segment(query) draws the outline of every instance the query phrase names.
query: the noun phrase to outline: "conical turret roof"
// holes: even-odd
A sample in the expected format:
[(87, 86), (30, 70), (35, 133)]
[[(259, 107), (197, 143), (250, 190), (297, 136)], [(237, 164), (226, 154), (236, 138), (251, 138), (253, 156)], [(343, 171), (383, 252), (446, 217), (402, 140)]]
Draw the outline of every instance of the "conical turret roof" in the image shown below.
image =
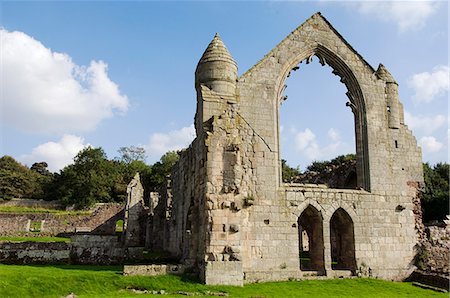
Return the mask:
[(393, 77), (383, 64), (380, 63), (378, 68), (376, 72), (376, 73), (378, 77), (386, 82), (390, 83), (394, 83), (397, 84), (397, 83)]
[(200, 64), (213, 61), (223, 61), (231, 63), (235, 65), (236, 65), (236, 63), (223, 42), (218, 33), (216, 33), (213, 39), (208, 46), (202, 56), (199, 62), (199, 64)]

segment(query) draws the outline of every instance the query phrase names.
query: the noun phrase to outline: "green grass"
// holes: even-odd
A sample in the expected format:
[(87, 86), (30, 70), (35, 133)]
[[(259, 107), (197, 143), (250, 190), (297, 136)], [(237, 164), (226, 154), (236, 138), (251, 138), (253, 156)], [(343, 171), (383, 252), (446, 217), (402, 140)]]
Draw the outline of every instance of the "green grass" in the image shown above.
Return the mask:
[(69, 211), (57, 209), (53, 209), (36, 207), (32, 207), (12, 206), (0, 206), (0, 213), (5, 213), (26, 214), (51, 213), (51, 214), (60, 215), (88, 215), (92, 214), (92, 211), (82, 210), (75, 210)]
[(447, 294), (417, 288), (408, 283), (389, 282), (375, 279), (345, 279), (315, 280), (252, 284), (242, 287), (220, 286), (208, 286), (193, 282), (181, 277), (170, 276), (148, 277), (136, 276), (126, 277), (122, 276), (121, 267), (75, 266), (30, 266), (0, 265), (0, 297), (61, 297), (73, 293), (80, 297), (149, 297), (153, 295), (137, 295), (132, 293), (130, 289), (164, 290), (171, 295), (155, 295), (155, 297), (187, 297), (173, 294), (178, 291), (201, 294), (207, 297), (207, 292), (226, 292), (231, 297), (306, 297), (310, 298), (317, 297), (365, 297), (369, 298), (414, 297), (448, 297)]
[(36, 237), (16, 236), (0, 236), (0, 241), (19, 242), (64, 242), (68, 243), (72, 240), (70, 238), (58, 237)]

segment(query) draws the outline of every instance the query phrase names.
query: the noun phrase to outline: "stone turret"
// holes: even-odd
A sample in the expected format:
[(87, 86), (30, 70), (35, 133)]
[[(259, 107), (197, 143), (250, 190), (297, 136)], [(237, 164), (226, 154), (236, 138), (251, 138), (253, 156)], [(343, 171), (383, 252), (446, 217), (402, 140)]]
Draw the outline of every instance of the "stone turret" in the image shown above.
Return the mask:
[(385, 67), (383, 64), (379, 64), (379, 66), (376, 72), (377, 76), (381, 79), (386, 82), (385, 93), (387, 105), (388, 117), (388, 124), (390, 129), (396, 129), (400, 128), (401, 118), (401, 108), (398, 95), (398, 84), (393, 77)]
[(195, 74), (195, 87), (197, 91), (197, 110), (195, 118), (195, 124), (197, 136), (203, 128), (203, 123), (215, 116), (221, 115), (228, 105), (237, 102), (236, 92), (237, 78), (237, 64), (229, 52), (217, 32), (213, 39), (208, 46), (202, 56), (197, 66)]
[(197, 66), (195, 75), (196, 79), (196, 89), (201, 85), (205, 85), (210, 89), (220, 95), (235, 97), (237, 76), (237, 64), (229, 52), (217, 32), (213, 39), (203, 54)]

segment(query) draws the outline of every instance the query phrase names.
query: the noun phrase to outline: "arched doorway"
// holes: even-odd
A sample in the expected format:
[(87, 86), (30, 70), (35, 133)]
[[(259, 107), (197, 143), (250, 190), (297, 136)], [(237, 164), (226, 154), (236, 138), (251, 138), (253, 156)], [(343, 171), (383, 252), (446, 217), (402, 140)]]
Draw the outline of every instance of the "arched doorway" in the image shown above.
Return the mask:
[(299, 251), (300, 263), (300, 269), (304, 271), (317, 271), (324, 274), (324, 252), (323, 229), (323, 220), (321, 214), (317, 209), (310, 205), (301, 213), (298, 219)]
[(332, 270), (356, 270), (355, 251), (354, 226), (351, 218), (347, 212), (343, 209), (339, 208), (334, 213), (330, 221), (330, 236), (331, 248)]

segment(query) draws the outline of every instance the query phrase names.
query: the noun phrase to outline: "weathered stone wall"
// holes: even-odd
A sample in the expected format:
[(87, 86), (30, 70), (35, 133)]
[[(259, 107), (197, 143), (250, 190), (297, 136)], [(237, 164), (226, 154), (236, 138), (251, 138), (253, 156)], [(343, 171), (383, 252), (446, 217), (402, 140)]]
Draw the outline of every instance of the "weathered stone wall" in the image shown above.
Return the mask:
[[(260, 280), (279, 280), (304, 276), (308, 270), (301, 268), (299, 254), (300, 247), (299, 234), (305, 231), (310, 234), (310, 261), (315, 275), (340, 276), (351, 274), (368, 275), (392, 279), (404, 279), (411, 271), (418, 237), (415, 217), (420, 185), (423, 181), (421, 154), (415, 139), (404, 123), (402, 106), (398, 97), (397, 83), (382, 64), (375, 70), (354, 50), (320, 14), (315, 14), (286, 38), (250, 70), (236, 79), (237, 65), (217, 34), (200, 60), (196, 72), (197, 106), (196, 121), (197, 139), (183, 155), (173, 174), (171, 203), (165, 205), (170, 211), (167, 227), (171, 238), (171, 251), (181, 253), (184, 262), (196, 264), (205, 283), (237, 285)], [(316, 55), (322, 64), (329, 64), (348, 89), (349, 105), (355, 117), (357, 190), (330, 189), (319, 185), (286, 185), (281, 182), (281, 160), (279, 150), (279, 109), (283, 96), (284, 82), (290, 71), (305, 59), (308, 63)]]
[(53, 236), (61, 234), (72, 234), (78, 231), (90, 232), (97, 234), (104, 234), (115, 235), (116, 221), (123, 218), (123, 205), (115, 203), (109, 203), (105, 204), (97, 204), (91, 215), (62, 215), (47, 213), (13, 214), (14, 213), (0, 213), (0, 235), (7, 236), (11, 236), (24, 235), (28, 234), (33, 235), (30, 231), (29, 222), (43, 222), (42, 228), (39, 234), (43, 236)]
[(42, 200), (22, 199), (11, 199), (13, 200), (5, 201), (0, 201), (0, 206), (17, 207), (24, 207), (43, 208), (61, 208), (62, 204), (58, 201), (46, 201)]
[(450, 272), (449, 268), (450, 252), (450, 226), (446, 226), (442, 227), (438, 226), (426, 226), (425, 231), (427, 237), (422, 243), (421, 259), (422, 265), (420, 269), (422, 269), (429, 272), (446, 275), (448, 276)]
[(206, 154), (204, 148), (204, 135), (202, 134), (195, 139), (189, 148), (181, 153), (179, 162), (175, 165), (172, 178), (174, 182), (169, 188), (167, 192), (163, 193), (155, 210), (155, 214), (152, 221), (152, 234), (153, 242), (152, 247), (156, 250), (164, 250), (169, 252), (180, 259), (187, 265), (198, 270), (204, 256), (206, 229), (204, 208), (205, 202), (206, 174), (204, 166), (206, 159)]
[(125, 206), (123, 230), (124, 242), (126, 246), (133, 247), (145, 246), (147, 215), (147, 210), (144, 203), (144, 189), (140, 181), (139, 173), (137, 173), (127, 187), (127, 201)]
[(70, 263), (70, 244), (58, 242), (60, 243), (21, 242), (19, 243), (10, 242), (0, 242), (0, 263), (9, 264), (45, 264)]
[(143, 276), (154, 276), (170, 274), (175, 275), (179, 275), (183, 274), (185, 269), (183, 265), (173, 265), (169, 264), (165, 265), (151, 265), (125, 265), (122, 273), (126, 276), (140, 275)]
[(103, 264), (108, 265), (121, 263), (126, 258), (125, 249), (119, 241), (117, 236), (103, 235), (75, 235), (71, 237), (72, 244), (70, 248), (71, 250), (72, 262), (78, 264)]
[(71, 243), (53, 242), (14, 242), (0, 241), (0, 262), (8, 264), (87, 264), (104, 265), (119, 264), (123, 262), (126, 256), (125, 249), (118, 240), (118, 236), (100, 235), (77, 235), (71, 237)]

